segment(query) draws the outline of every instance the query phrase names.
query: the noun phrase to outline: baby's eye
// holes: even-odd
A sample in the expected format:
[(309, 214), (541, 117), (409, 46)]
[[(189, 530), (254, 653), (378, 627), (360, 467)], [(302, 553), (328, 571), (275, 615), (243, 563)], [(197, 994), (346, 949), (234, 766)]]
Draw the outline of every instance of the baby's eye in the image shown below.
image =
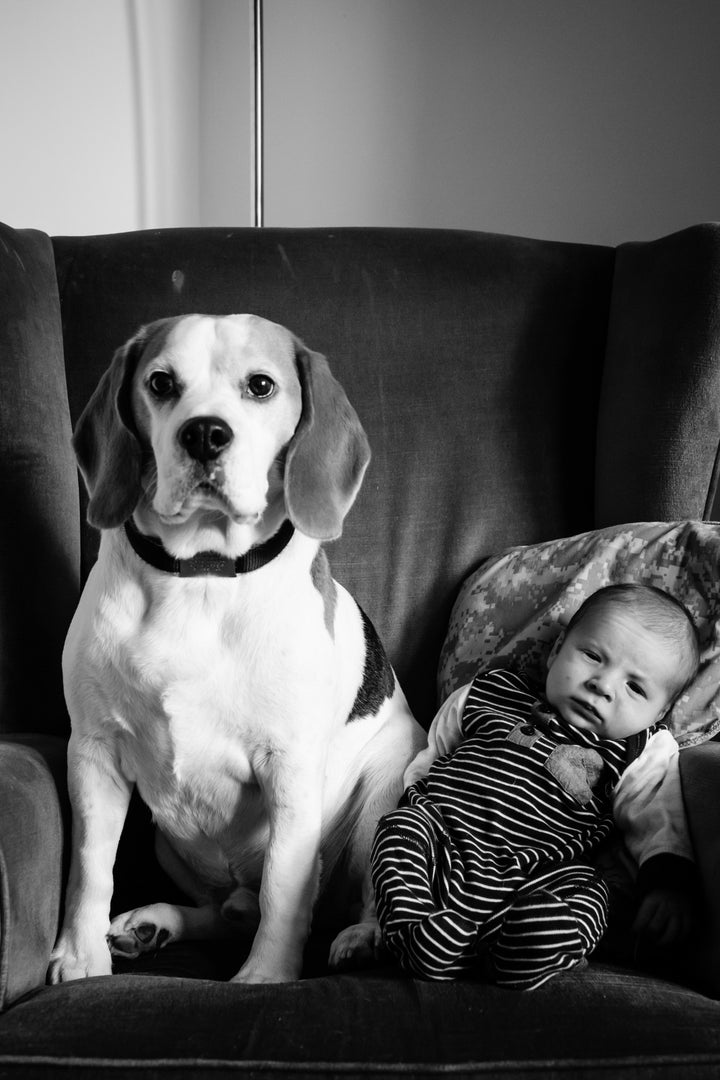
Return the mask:
[(635, 694), (643, 698), (647, 698), (647, 695), (643, 686), (636, 682), (632, 681), (628, 683), (629, 689)]
[(582, 651), (585, 656), (594, 662), (599, 662), (600, 658), (598, 653), (591, 649), (583, 649)]

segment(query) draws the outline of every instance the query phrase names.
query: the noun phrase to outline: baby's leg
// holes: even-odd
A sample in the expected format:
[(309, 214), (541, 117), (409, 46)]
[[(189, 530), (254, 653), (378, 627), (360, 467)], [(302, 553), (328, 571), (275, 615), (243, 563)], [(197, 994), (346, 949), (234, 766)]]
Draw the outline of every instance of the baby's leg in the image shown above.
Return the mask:
[(380, 820), (373, 847), (371, 865), (378, 917), (385, 945), (407, 970), (424, 979), (451, 980), (466, 972), (473, 966), (478, 928), (475, 923), (439, 905), (433, 890), (440, 844), (432, 823), (419, 807), (403, 807)]
[(491, 951), (498, 984), (518, 990), (535, 989), (551, 977), (580, 963), (596, 946), (606, 927), (609, 896), (606, 885), (592, 868), (578, 864), (553, 869), (532, 879), (508, 911)]

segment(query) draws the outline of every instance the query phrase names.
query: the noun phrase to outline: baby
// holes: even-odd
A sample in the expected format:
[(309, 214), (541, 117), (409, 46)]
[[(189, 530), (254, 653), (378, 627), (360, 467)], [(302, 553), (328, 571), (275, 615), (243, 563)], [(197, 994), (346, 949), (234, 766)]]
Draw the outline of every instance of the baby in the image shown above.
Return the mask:
[(488, 969), (499, 984), (518, 989), (534, 989), (557, 973), (579, 964), (595, 947), (607, 926), (608, 888), (586, 859), (612, 829), (612, 793), (624, 770), (648, 745), (653, 730), (697, 672), (699, 651), (695, 628), (686, 609), (666, 593), (648, 586), (618, 585), (599, 590), (585, 601), (556, 642), (549, 657), (544, 696), (524, 678), (508, 670), (487, 671), (449, 699), (433, 722), (426, 747), (406, 772), (407, 789), (397, 809), (380, 820), (373, 848), (371, 869), (384, 945), (410, 973), (429, 979), (453, 979)]

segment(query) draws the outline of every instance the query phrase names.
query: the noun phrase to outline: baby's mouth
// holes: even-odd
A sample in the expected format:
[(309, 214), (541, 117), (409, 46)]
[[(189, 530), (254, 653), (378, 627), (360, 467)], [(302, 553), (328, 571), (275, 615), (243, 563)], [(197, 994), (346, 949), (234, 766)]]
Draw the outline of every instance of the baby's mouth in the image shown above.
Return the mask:
[(572, 703), (581, 713), (589, 719), (599, 723), (602, 723), (602, 717), (596, 708), (591, 703), (577, 698), (572, 698)]

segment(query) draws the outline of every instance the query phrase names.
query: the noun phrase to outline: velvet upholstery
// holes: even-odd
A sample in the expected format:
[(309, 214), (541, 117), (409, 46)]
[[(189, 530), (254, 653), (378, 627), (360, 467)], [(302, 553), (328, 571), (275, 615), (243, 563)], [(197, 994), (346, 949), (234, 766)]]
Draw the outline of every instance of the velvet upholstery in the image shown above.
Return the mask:
[(61, 807), (65, 750), (64, 741), (45, 736), (5, 736), (0, 744), (0, 1009), (44, 981), (48, 955), (57, 935), (62, 878), (63, 818)]
[(0, 1032), (0, 1077), (5, 1059), (22, 1058), (32, 1045), (34, 1057), (64, 1064), (63, 1074), (83, 1078), (83, 1063), (113, 1062), (110, 1076), (224, 1076), (391, 1077), (459, 1076), (584, 1078), (617, 1077), (649, 1080), (717, 1075), (720, 1056), (717, 1004), (670, 982), (605, 968), (590, 974), (580, 972), (525, 996), (471, 983), (434, 984), (402, 978), (387, 970), (309, 980), (278, 987), (240, 987), (229, 983), (122, 975), (46, 989), (23, 1000), (5, 1015)]
[[(486, 558), (513, 544), (531, 544), (626, 521), (707, 518), (714, 503), (720, 435), (720, 226), (704, 225), (652, 242), (613, 249), (459, 231), (366, 229), (201, 229), (58, 238), (2, 227), (0, 237), (0, 790), (0, 1080), (5, 1077), (310, 1077), (489, 1076), (518, 1077), (717, 1077), (720, 1067), (720, 984), (716, 784), (719, 744), (707, 743), (681, 753), (685, 797), (709, 909), (700, 949), (675, 958), (638, 951), (621, 920), (587, 967), (552, 981), (532, 994), (514, 994), (476, 981), (437, 985), (413, 980), (390, 966), (342, 976), (326, 971), (328, 936), (317, 927), (306, 952), (304, 978), (284, 986), (243, 987), (225, 981), (240, 963), (243, 945), (185, 943), (116, 967), (114, 976), (47, 988), (42, 978), (61, 914), (68, 832), (63, 760), (68, 724), (60, 687), (62, 637), (98, 546), (88, 525), (69, 438), (72, 426), (116, 348), (145, 321), (185, 312), (254, 312), (287, 325), (312, 348), (326, 354), (367, 430), (374, 457), (341, 539), (327, 546), (334, 576), (354, 593), (375, 622), (419, 720), (428, 725), (436, 708), (436, 665), (460, 583)], [(148, 811), (134, 798), (118, 856), (113, 910), (176, 897), (154, 860)]]
[(598, 453), (596, 475), (596, 527), (634, 520), (674, 520), (680, 517), (709, 518), (717, 478), (720, 425), (720, 365), (718, 361), (718, 298), (720, 294), (720, 251), (717, 227), (703, 224), (654, 242), (623, 244), (617, 252), (598, 430)]
[(695, 851), (695, 857), (701, 873), (708, 924), (704, 947), (699, 954), (699, 972), (705, 987), (713, 996), (720, 998), (720, 830), (717, 825), (720, 818), (720, 741), (716, 739), (680, 756), (680, 769), (684, 800)]
[[(0, 731), (36, 730), (66, 732), (58, 657), (77, 598), (79, 578), (79, 529), (77, 485), (70, 436), (59, 300), (52, 245), (48, 237), (39, 232), (0, 229), (0, 522)], [(27, 708), (28, 684), (33, 686), (33, 711)]]

